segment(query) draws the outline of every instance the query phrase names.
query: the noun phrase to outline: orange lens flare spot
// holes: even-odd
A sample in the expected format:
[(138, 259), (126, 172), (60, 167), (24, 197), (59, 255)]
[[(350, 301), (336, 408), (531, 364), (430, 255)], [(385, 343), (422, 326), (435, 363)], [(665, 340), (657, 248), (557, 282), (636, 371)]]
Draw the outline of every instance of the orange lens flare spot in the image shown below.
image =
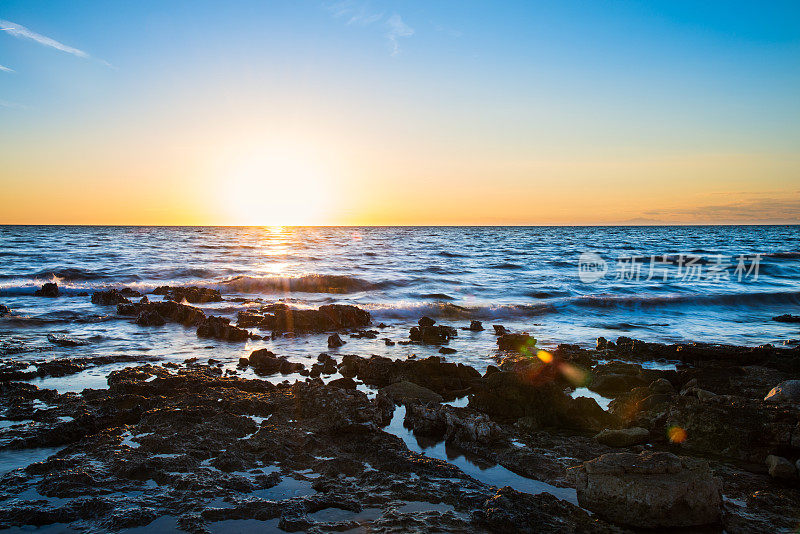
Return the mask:
[(687, 438), (687, 434), (686, 430), (681, 427), (677, 426), (671, 426), (667, 431), (667, 436), (670, 442), (679, 444), (684, 442)]
[(537, 356), (542, 362), (547, 363), (551, 363), (553, 360), (553, 355), (549, 352), (542, 350), (537, 351)]
[(560, 371), (564, 378), (574, 386), (579, 387), (587, 385), (589, 380), (589, 373), (581, 368), (566, 363), (562, 363), (559, 368)]

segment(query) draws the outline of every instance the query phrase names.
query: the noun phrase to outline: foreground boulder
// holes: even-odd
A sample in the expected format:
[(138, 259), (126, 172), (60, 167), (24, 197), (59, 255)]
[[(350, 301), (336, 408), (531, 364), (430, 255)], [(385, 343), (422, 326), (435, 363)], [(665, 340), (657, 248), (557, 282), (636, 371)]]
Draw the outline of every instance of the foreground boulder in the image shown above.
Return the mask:
[(219, 302), (223, 300), (219, 290), (195, 286), (183, 287), (161, 286), (153, 290), (153, 294), (162, 295), (168, 300), (179, 302), (186, 301), (190, 303), (196, 303)]
[(768, 455), (781, 451), (791, 454), (800, 454), (800, 440), (792, 441), (793, 436), (798, 436), (798, 421), (800, 417), (800, 408), (790, 404), (774, 404), (740, 397), (719, 395), (702, 401), (692, 396), (675, 396), (657, 421), (663, 421), (663, 427), (659, 424), (661, 435), (665, 435), (669, 428), (679, 428), (684, 430), (686, 438), (680, 445), (682, 449), (692, 453), (709, 454), (754, 463), (763, 463)]
[(800, 403), (800, 380), (787, 380), (777, 385), (768, 393), (764, 399), (766, 402), (777, 403), (781, 402)]
[(641, 528), (676, 527), (691, 527), (719, 522), (722, 502), (720, 481), (712, 476), (707, 461), (679, 456), (664, 452), (644, 452), (638, 455), (631, 453), (619, 453), (607, 454), (571, 469), (570, 473), (575, 481), (579, 504), (583, 507), (610, 521)]
[(55, 283), (45, 283), (42, 287), (34, 292), (34, 296), (53, 298), (60, 296), (58, 285)]

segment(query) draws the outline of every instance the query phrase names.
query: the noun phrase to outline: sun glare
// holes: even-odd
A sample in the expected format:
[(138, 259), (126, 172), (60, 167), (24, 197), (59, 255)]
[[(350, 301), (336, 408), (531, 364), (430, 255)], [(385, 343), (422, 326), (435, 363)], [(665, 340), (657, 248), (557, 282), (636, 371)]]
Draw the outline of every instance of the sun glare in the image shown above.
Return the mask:
[(227, 163), (221, 172), (225, 175), (225, 187), (220, 200), (226, 213), (226, 218), (236, 225), (265, 226), (283, 226), (325, 224), (327, 208), (331, 201), (330, 194), (331, 176), (321, 163), (308, 153), (284, 150), (273, 150), (239, 155)]

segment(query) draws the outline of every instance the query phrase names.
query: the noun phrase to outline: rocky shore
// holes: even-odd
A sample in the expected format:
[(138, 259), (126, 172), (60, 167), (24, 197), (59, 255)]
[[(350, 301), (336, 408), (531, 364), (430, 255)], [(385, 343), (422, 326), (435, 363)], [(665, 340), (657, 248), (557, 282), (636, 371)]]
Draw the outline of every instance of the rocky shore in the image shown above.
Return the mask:
[[(800, 516), (800, 350), (787, 348), (647, 343), (623, 337), (613, 342), (600, 338), (592, 350), (569, 344), (542, 351), (530, 335), (496, 326), (497, 360), (484, 372), (444, 356), (401, 360), (336, 352), (316, 355), (311, 365), (298, 364), (266, 349), (255, 350), (232, 370), (212, 360), (177, 363), (137, 357), (80, 358), (78, 345), (74, 357), (35, 363), (5, 356), (0, 367), (0, 394), (3, 410), (0, 431), (0, 528), (31, 526), (77, 532), (91, 530), (158, 532), (175, 528), (192, 533), (270, 530), (322, 532), (627, 532), (656, 528), (671, 532), (794, 532)], [(143, 328), (165, 321), (196, 328), (198, 336), (231, 340), (325, 332), (329, 346), (346, 349), (347, 335), (378, 337), (367, 312), (353, 306), (327, 305), (315, 310), (296, 310), (282, 303), (242, 310), (235, 325), (190, 304), (216, 302), (221, 296), (203, 288), (159, 288), (160, 302), (122, 291), (94, 294), (92, 303), (111, 307)], [(108, 374), (108, 388), (61, 394), (29, 383), (32, 377), (65, 376), (112, 363), (129, 365)], [(446, 326), (424, 316), (398, 343), (446, 345), (461, 330), (484, 331), (479, 321)], [(42, 296), (57, 298), (57, 288), (46, 288)], [(657, 361), (676, 363), (659, 369), (647, 364)], [(243, 376), (252, 369), (260, 379)]]

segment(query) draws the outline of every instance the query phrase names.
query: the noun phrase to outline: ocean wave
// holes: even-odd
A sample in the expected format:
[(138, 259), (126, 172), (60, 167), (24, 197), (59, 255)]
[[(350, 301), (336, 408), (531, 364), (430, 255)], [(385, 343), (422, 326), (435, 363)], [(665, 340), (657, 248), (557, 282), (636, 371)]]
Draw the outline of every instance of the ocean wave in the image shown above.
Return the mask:
[(556, 312), (557, 308), (550, 304), (517, 304), (495, 305), (462, 306), (449, 302), (421, 302), (401, 302), (394, 304), (374, 304), (365, 306), (377, 319), (410, 320), (414, 322), (423, 315), (446, 320), (484, 320), (523, 319)]
[(362, 279), (344, 275), (333, 275), (313, 274), (296, 277), (257, 277), (242, 275), (221, 282), (219, 286), (234, 291), (245, 293), (276, 293), (295, 292), (318, 293), (353, 293), (386, 287), (391, 283), (372, 283)]
[(419, 297), (422, 298), (436, 300), (442, 300), (449, 301), (456, 300), (456, 298), (446, 294), (442, 293), (429, 293), (427, 294), (420, 294)]
[(724, 305), (737, 306), (759, 304), (800, 304), (800, 291), (781, 291), (777, 292), (758, 292), (678, 295), (626, 296), (603, 295), (579, 297), (571, 300), (572, 304), (582, 307), (595, 308), (640, 307), (657, 307), (673, 305)]
[(778, 252), (774, 253), (770, 253), (764, 254), (761, 256), (765, 257), (783, 259), (800, 259), (800, 252)]
[(33, 281), (40, 281), (38, 280), (61, 282), (103, 280), (112, 277), (106, 271), (97, 271), (85, 269), (69, 267), (63, 267), (65, 268), (48, 269), (24, 275), (20, 275), (10, 274), (0, 275), (0, 279), (9, 279), (22, 278), (29, 279)]
[(487, 267), (492, 269), (511, 270), (521, 270), (525, 269), (525, 266), (509, 262), (503, 262), (505, 263), (500, 263), (487, 266)]

